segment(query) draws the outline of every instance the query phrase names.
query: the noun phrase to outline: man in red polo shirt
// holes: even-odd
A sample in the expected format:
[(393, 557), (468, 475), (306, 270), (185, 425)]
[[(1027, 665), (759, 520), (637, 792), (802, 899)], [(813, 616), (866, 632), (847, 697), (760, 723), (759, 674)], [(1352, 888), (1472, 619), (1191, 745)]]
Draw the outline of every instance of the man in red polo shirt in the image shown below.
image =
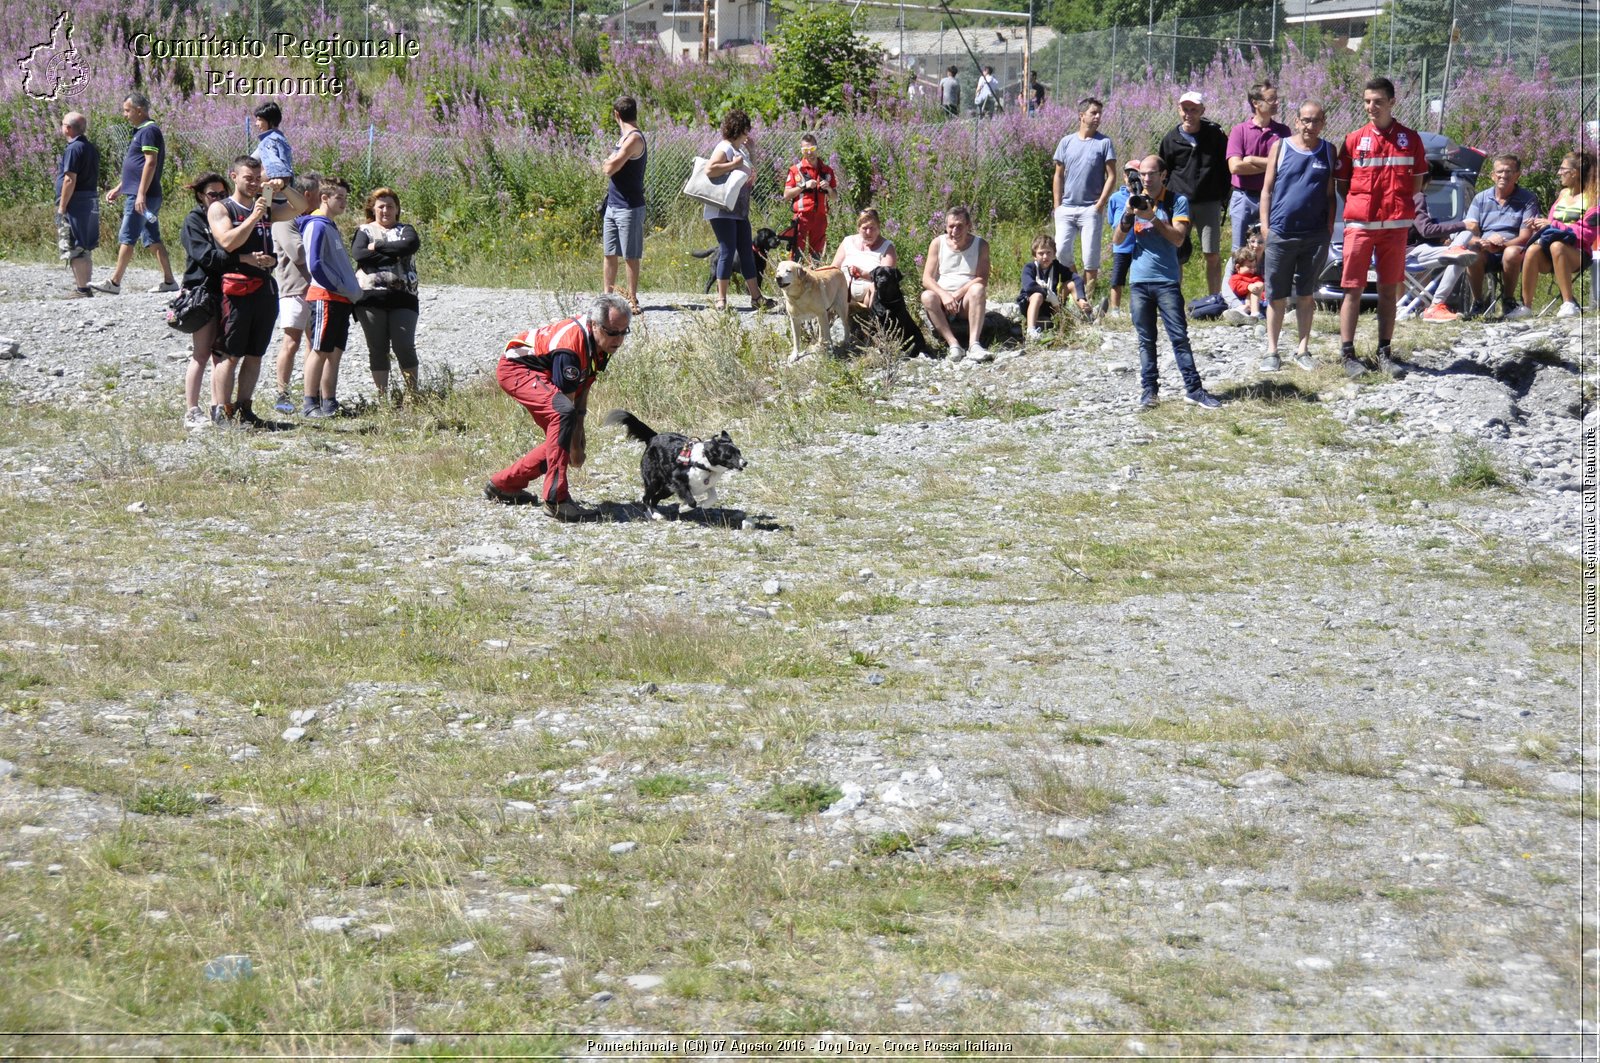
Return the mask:
[(1340, 317), (1343, 365), (1348, 376), (1359, 376), (1369, 368), (1355, 357), (1354, 343), (1368, 270), (1375, 258), (1378, 287), (1378, 370), (1398, 378), (1406, 371), (1391, 353), (1398, 295), (1404, 281), (1406, 241), (1415, 213), (1414, 196), (1423, 189), (1429, 170), (1421, 135), (1393, 118), (1395, 99), (1393, 83), (1386, 77), (1374, 77), (1364, 85), (1363, 104), (1370, 123), (1346, 136), (1336, 167), (1337, 189), (1344, 198), (1344, 232), (1342, 282), (1344, 296)]
[(560, 521), (584, 520), (585, 512), (571, 500), (567, 472), (569, 467), (582, 467), (585, 459), (585, 419), (589, 388), (630, 331), (631, 311), (627, 300), (618, 294), (599, 295), (587, 313), (564, 318), (536, 330), (525, 330), (508, 342), (496, 372), (501, 388), (525, 408), (546, 435), (543, 442), (516, 462), (491, 476), (485, 487), (485, 497), (511, 506), (535, 501), (524, 489), (532, 480), (543, 477), (542, 499), (546, 513)]

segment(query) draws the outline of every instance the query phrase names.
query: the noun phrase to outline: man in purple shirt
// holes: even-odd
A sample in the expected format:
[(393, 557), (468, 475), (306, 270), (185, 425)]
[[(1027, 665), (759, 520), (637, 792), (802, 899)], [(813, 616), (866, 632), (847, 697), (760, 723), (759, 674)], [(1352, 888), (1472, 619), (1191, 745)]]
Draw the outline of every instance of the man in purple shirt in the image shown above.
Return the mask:
[(1232, 187), (1229, 209), (1232, 226), (1233, 248), (1244, 246), (1247, 229), (1258, 221), (1260, 194), (1273, 147), (1278, 141), (1291, 135), (1289, 127), (1275, 119), (1279, 104), (1278, 90), (1270, 82), (1260, 81), (1251, 86), (1248, 96), (1252, 112), (1251, 118), (1234, 126), (1229, 133), (1226, 151)]

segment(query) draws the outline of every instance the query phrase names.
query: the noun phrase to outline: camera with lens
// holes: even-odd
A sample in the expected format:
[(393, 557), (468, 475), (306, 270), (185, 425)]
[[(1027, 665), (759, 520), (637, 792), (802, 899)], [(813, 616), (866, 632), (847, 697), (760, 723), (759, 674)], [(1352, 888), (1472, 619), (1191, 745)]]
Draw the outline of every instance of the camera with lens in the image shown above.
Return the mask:
[(1132, 173), (1127, 176), (1130, 192), (1128, 203), (1128, 209), (1134, 211), (1140, 211), (1152, 209), (1153, 201), (1145, 192), (1145, 186), (1141, 175), (1137, 173)]

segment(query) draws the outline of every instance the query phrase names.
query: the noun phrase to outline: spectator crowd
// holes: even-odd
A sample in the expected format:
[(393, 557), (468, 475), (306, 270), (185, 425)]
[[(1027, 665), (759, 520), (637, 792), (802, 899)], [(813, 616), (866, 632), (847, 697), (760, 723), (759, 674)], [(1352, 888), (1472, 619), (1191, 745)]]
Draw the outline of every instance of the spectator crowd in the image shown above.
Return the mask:
[[(1197, 90), (1178, 96), (1177, 123), (1146, 152), (1122, 160), (1101, 126), (1107, 105), (1093, 96), (1077, 101), (1077, 126), (1061, 137), (1052, 157), (1050, 228), (1033, 240), (1014, 297), (1023, 345), (1039, 342), (1054, 319), (1129, 317), (1141, 355), (1141, 408), (1158, 401), (1157, 337), (1164, 330), (1176, 356), (1186, 402), (1214, 409), (1189, 351), (1188, 318), (1207, 315), (1265, 323), (1261, 371), (1281, 371), (1280, 338), (1291, 299), (1295, 313), (1294, 366), (1313, 369), (1312, 330), (1318, 289), (1341, 291), (1339, 363), (1348, 374), (1407, 372), (1391, 343), (1402, 313), (1441, 323), (1493, 312), (1492, 280), (1507, 320), (1533, 315), (1541, 275), (1553, 275), (1562, 318), (1581, 314), (1576, 287), (1600, 240), (1600, 172), (1590, 151), (1569, 152), (1556, 174), (1560, 191), (1547, 209), (1522, 184), (1522, 161), (1512, 154), (1493, 155), (1490, 183), (1459, 217), (1433, 218), (1427, 188), (1432, 168), (1422, 135), (1397, 119), (1394, 85), (1376, 76), (1363, 87), (1364, 126), (1328, 139), (1325, 110), (1317, 101), (1296, 101), (1291, 125), (1281, 121), (1278, 88), (1264, 80), (1250, 87), (1241, 120), (1226, 129), (1207, 115), (1209, 101)], [(116, 184), (99, 193), (100, 156), (81, 113), (65, 114), (56, 203), (58, 244), (72, 274), (74, 298), (120, 294), (137, 246), (152, 252), (164, 278), (153, 290), (176, 293), (173, 316), (193, 338), (183, 421), (193, 429), (232, 423), (271, 427), (253, 407), (264, 354), (278, 331), (275, 412), (314, 419), (338, 416), (338, 372), (352, 322), (360, 324), (379, 401), (396, 401), (418, 387), (416, 229), (401, 220), (400, 196), (391, 188), (372, 189), (359, 203), (364, 219), (347, 244), (336, 220), (352, 207), (350, 183), (336, 176), (297, 172), (280, 107), (268, 101), (255, 110), (257, 150), (188, 183), (195, 202), (180, 230), (186, 265), (178, 279), (162, 239), (159, 218), (166, 145), (147, 98), (132, 91), (121, 106), (132, 133)], [(779, 241), (815, 268), (843, 270), (858, 311), (895, 323), (908, 350), (933, 351), (900, 300), (901, 259), (870, 205), (830, 257), (829, 210), (841, 187), (814, 134), (806, 132), (784, 182), (783, 201), (794, 219)], [(921, 257), (920, 302), (929, 332), (944, 344), (951, 361), (989, 362), (1009, 332), (988, 309), (995, 261), (969, 210), (956, 204)], [(595, 320), (596, 327), (638, 314), (650, 144), (634, 98), (622, 95), (612, 106), (619, 139), (604, 162), (602, 294), (617, 296)], [(740, 191), (702, 212), (716, 239), (715, 307), (726, 310), (731, 279), (738, 274), (758, 312), (774, 305), (761, 291), (765, 253), (751, 227), (751, 118), (738, 108), (725, 113), (704, 163), (705, 177)], [(102, 200), (123, 203), (112, 273), (92, 284)], [(1375, 303), (1378, 341), (1368, 358), (1355, 350), (1359, 313)], [(985, 69), (975, 102), (980, 115), (1001, 110), (1001, 84)], [(1206, 292), (1186, 301), (1183, 268), (1199, 245)], [(959, 83), (953, 66), (940, 84), (941, 104), (953, 115), (959, 110)], [(1037, 78), (1019, 102), (1034, 111), (1046, 96)], [(505, 476), (497, 489), (514, 496), (521, 474)], [(296, 359), (303, 361), (300, 398), (291, 391)], [(199, 401), (207, 367), (212, 372), (209, 403)], [(391, 385), (392, 362), (399, 362), (401, 387)], [(1100, 278), (1109, 239), (1110, 277)], [(1231, 257), (1223, 262), (1225, 219)]]

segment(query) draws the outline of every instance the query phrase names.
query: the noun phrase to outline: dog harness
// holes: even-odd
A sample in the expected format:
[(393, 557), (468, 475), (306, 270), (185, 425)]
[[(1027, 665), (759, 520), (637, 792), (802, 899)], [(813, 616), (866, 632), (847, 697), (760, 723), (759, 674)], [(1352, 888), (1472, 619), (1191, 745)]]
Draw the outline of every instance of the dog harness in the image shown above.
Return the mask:
[(705, 441), (698, 438), (694, 438), (687, 441), (678, 454), (676, 464), (682, 467), (698, 469), (709, 472), (713, 471), (710, 467), (693, 459), (693, 449), (696, 444), (701, 444)]

